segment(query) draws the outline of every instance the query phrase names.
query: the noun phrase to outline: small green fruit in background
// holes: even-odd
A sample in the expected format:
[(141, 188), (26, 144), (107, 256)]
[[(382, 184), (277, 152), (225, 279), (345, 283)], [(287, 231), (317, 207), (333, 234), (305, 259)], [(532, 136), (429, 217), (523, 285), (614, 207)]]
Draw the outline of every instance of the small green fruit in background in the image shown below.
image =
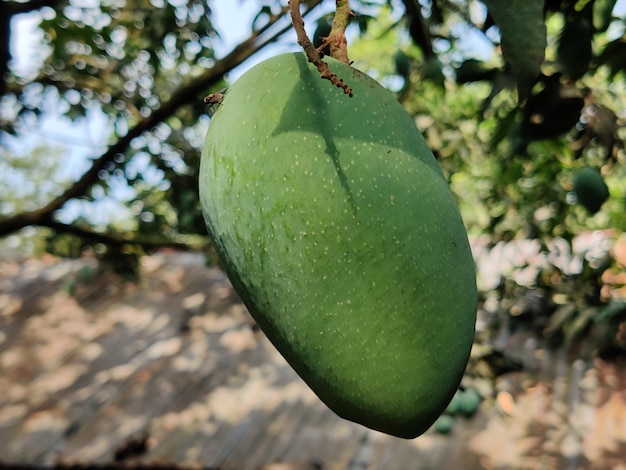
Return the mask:
[(439, 417), (434, 424), (434, 428), (436, 433), (445, 435), (449, 434), (452, 430), (454, 425), (454, 419), (451, 415), (445, 414)]
[(411, 63), (412, 59), (405, 53), (401, 50), (398, 50), (393, 56), (396, 72), (396, 73), (406, 79), (409, 77), (411, 69)]
[(473, 416), (477, 412), (481, 402), (481, 397), (479, 393), (473, 388), (469, 388), (461, 392), (459, 396), (459, 404), (458, 411), (462, 416), (469, 417)]
[(307, 384), (339, 416), (393, 435), (410, 439), (426, 431), (441, 414), (456, 391), (465, 368), (473, 340), (477, 298), (474, 265), (466, 233), (455, 199), (433, 156), (413, 122), (390, 92), (356, 69), (328, 57), (329, 67), (354, 90), (352, 99), (321, 77), (303, 54), (283, 54), (256, 65), (232, 85), (212, 119), (204, 145), (200, 175), (200, 195), (206, 224), (232, 283), (262, 330)]
[(582, 205), (592, 214), (597, 213), (606, 200), (609, 198), (609, 190), (600, 173), (597, 169), (590, 167), (583, 167), (574, 174), (573, 181), (573, 188), (578, 202)]
[(451, 416), (455, 416), (459, 411), (460, 404), (462, 391), (461, 390), (457, 390), (451, 400), (447, 406), (445, 410), (445, 414), (447, 414)]

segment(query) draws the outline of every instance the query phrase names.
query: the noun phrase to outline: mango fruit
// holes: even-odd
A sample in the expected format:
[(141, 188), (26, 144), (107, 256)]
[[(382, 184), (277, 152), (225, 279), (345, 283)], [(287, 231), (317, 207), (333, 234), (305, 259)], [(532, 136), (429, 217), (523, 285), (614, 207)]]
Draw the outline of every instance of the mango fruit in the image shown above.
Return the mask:
[(202, 153), (199, 184), (203, 215), (225, 271), (256, 322), (288, 362), (319, 397), (341, 417), (395, 436), (412, 439), (426, 431), (443, 411), (459, 386), (473, 341), (477, 297), (474, 265), (466, 232), (455, 199), (440, 168), (413, 121), (391, 93), (359, 70), (327, 57), (330, 68), (354, 90), (351, 98), (322, 78), (302, 53), (289, 53), (270, 58), (248, 70), (229, 88), (210, 123)]
[(573, 188), (578, 203), (585, 207), (590, 214), (594, 214), (598, 212), (604, 203), (609, 197), (609, 192), (608, 187), (604, 181), (598, 169), (586, 166), (576, 171), (573, 177)]
[(454, 424), (454, 418), (451, 416), (446, 414), (442, 414), (436, 421), (434, 425), (435, 432), (439, 434), (445, 435), (450, 434), (453, 428)]
[(469, 418), (473, 416), (477, 412), (481, 402), (481, 397), (479, 393), (473, 388), (469, 388), (461, 392), (459, 396), (459, 406), (458, 411), (461, 415)]

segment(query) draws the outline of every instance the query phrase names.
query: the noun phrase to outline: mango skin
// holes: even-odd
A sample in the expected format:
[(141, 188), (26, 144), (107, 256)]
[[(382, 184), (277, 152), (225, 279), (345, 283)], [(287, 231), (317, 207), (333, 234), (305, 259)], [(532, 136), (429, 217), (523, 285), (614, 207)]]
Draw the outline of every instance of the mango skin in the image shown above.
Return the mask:
[(445, 409), (460, 383), (473, 341), (477, 298), (475, 272), (467, 235), (453, 195), (423, 137), (392, 94), (360, 71), (327, 57), (331, 69), (354, 89), (352, 99), (323, 79), (301, 53), (279, 55), (251, 68), (232, 85), (211, 121), (203, 149), (199, 184), (204, 217), (228, 276), (250, 312), (268, 338), (316, 394), (341, 417), (398, 437), (413, 438), (425, 432)]

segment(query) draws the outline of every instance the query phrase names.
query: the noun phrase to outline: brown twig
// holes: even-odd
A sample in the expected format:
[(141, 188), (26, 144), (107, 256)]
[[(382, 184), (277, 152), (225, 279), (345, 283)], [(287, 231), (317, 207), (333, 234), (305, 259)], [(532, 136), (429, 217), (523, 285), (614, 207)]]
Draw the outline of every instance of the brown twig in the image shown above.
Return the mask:
[[(320, 52), (316, 49), (306, 33), (304, 26), (304, 22), (300, 13), (300, 0), (289, 0), (289, 4), (292, 21), (297, 37), (297, 42), (302, 46), (309, 61), (315, 65), (323, 79), (328, 79), (333, 85), (343, 89), (344, 93), (351, 97), (353, 96), (352, 90), (345, 82), (329, 69), (328, 64), (323, 61), (321, 57)], [(332, 45), (331, 50), (332, 53)], [(346, 57), (347, 60), (347, 52)]]
[(39, 221), (38, 225), (42, 227), (47, 227), (52, 229), (58, 233), (70, 234), (93, 243), (102, 243), (108, 245), (130, 245), (139, 246), (145, 249), (154, 250), (165, 248), (169, 248), (184, 251), (196, 250), (201, 251), (207, 247), (203, 242), (191, 243), (187, 241), (179, 241), (163, 236), (147, 238), (124, 236), (117, 233), (111, 233), (99, 232), (72, 224), (67, 224), (56, 221), (51, 217), (47, 217)]

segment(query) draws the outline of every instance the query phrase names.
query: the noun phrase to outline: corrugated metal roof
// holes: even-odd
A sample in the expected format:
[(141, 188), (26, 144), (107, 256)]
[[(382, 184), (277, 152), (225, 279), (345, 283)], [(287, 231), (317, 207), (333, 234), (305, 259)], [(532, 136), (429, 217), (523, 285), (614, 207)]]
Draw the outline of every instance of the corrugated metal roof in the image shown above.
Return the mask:
[[(524, 367), (492, 378), (478, 373), (464, 380), (464, 385), (480, 390), (485, 400), (473, 418), (456, 417), (450, 435), (440, 435), (432, 430), (415, 440), (396, 439), (340, 419), (326, 408), (293, 372), (254, 325), (221, 270), (205, 268), (203, 255), (170, 253), (144, 258), (144, 278), (138, 285), (120, 283), (114, 275), (98, 272), (93, 262), (44, 259), (0, 264), (0, 462), (40, 465), (105, 464), (166, 465), (195, 468), (264, 469), (626, 469), (626, 369), (615, 362), (581, 357), (576, 348), (551, 350), (531, 331), (503, 325), (490, 342), (513, 363)], [(473, 360), (483, 356), (478, 345)]]

